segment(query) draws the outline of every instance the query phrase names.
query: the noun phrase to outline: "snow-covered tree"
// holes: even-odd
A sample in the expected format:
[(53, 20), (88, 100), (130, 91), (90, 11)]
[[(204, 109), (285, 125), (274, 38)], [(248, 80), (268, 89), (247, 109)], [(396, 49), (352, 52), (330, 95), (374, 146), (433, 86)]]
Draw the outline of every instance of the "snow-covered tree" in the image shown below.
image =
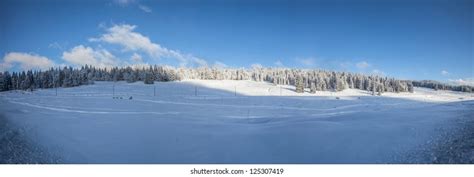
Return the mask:
[(176, 68), (168, 66), (160, 66), (156, 65), (145, 67), (131, 67), (97, 68), (88, 65), (78, 68), (67, 67), (61, 68), (53, 68), (43, 71), (0, 72), (0, 91), (15, 90), (15, 89), (28, 90), (33, 90), (37, 88), (71, 87), (88, 84), (93, 84), (94, 81), (125, 81), (129, 82), (144, 81), (150, 83), (153, 81), (172, 81), (184, 79), (202, 79), (225, 80), (254, 80), (260, 82), (268, 82), (281, 85), (293, 85), (297, 87), (299, 92), (304, 92), (304, 88), (310, 87), (311, 92), (329, 90), (341, 91), (347, 88), (352, 88), (365, 90), (380, 94), (384, 92), (413, 92), (413, 87), (425, 87), (440, 90), (448, 90), (468, 92), (474, 92), (474, 87), (470, 86), (460, 86), (450, 85), (434, 81), (412, 81), (376, 76), (368, 76), (360, 74), (319, 70), (315, 70), (280, 68), (272, 68), (256, 67), (251, 69), (239, 68), (210, 68), (206, 67), (192, 68)]
[(310, 93), (315, 94), (316, 92), (316, 84), (313, 82), (311, 82), (310, 91)]
[(145, 78), (144, 83), (147, 84), (154, 84), (154, 79), (155, 81), (153, 74), (152, 75), (151, 71), (147, 71), (146, 73), (145, 71)]
[(304, 87), (303, 76), (299, 75), (296, 80), (296, 92), (299, 93), (303, 93), (304, 91)]

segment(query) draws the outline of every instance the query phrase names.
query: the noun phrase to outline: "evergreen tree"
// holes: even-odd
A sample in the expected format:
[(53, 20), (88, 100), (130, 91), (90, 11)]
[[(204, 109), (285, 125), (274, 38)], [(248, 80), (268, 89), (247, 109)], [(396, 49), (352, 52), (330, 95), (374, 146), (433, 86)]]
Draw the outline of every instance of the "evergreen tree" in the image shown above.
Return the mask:
[(296, 92), (299, 93), (304, 93), (304, 85), (303, 78), (300, 74), (297, 78), (296, 83)]
[(9, 90), (5, 88), (7, 88), (7, 86), (5, 82), (5, 78), (4, 73), (1, 73), (0, 71), (0, 91), (5, 91)]
[(145, 75), (144, 83), (147, 84), (154, 84), (154, 79), (153, 74), (149, 71), (147, 71)]
[(313, 82), (311, 82), (310, 91), (310, 93), (315, 94), (316, 92), (316, 84)]

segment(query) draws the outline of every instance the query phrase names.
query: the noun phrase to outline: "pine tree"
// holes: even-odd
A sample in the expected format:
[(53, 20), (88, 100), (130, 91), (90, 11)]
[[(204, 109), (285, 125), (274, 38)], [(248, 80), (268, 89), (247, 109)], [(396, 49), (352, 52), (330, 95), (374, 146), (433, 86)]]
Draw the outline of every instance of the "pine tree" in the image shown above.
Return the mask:
[(414, 87), (412, 82), (408, 82), (408, 92), (413, 93), (414, 91)]
[(376, 94), (377, 82), (373, 81), (375, 82), (371, 82), (373, 83), (371, 87), (372, 93), (372, 95), (375, 95)]
[(315, 94), (316, 92), (316, 86), (314, 82), (311, 82), (310, 91), (310, 93)]
[(300, 74), (297, 78), (296, 83), (296, 92), (299, 93), (304, 93), (304, 87), (303, 78)]
[(153, 74), (149, 71), (147, 71), (145, 75), (144, 83), (147, 84), (154, 84), (154, 79)]
[(5, 77), (3, 73), (1, 71), (0, 73), (0, 91), (7, 91), (7, 86), (5, 81)]

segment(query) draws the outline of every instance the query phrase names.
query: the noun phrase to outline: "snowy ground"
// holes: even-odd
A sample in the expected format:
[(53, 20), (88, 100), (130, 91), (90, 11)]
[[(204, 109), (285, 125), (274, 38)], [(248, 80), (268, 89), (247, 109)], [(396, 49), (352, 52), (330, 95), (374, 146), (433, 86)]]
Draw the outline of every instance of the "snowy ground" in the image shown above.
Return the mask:
[(386, 93), (382, 96), (371, 96), (368, 92), (350, 89), (340, 92), (324, 92), (297, 94), (292, 86), (276, 86), (269, 83), (246, 81), (207, 81), (187, 80), (178, 82), (157, 82), (153, 85), (146, 85), (142, 83), (108, 82), (97, 82), (93, 85), (70, 88), (63, 88), (55, 89), (38, 90), (33, 92), (13, 91), (0, 93), (0, 116), (4, 117), (27, 137), (27, 141), (45, 151), (44, 158), (55, 158), (39, 161), (67, 163), (431, 163), (437, 159), (433, 152), (438, 151), (432, 142), (437, 142), (458, 127), (460, 123), (471, 122), (474, 117), (474, 94), (416, 88), (414, 93)]

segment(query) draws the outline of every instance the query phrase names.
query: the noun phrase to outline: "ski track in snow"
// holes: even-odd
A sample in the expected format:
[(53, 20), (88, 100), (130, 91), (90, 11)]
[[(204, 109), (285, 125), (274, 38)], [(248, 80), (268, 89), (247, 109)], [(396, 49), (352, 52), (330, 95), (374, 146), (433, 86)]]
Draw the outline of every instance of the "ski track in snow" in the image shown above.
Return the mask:
[[(87, 114), (150, 114), (165, 115), (167, 114), (172, 115), (176, 115), (181, 113), (179, 112), (158, 112), (136, 111), (118, 111), (110, 109), (106, 109), (107, 111), (101, 111), (85, 110), (73, 109), (73, 107), (67, 106), (57, 106), (53, 107), (49, 106), (45, 106), (34, 104), (9, 100), (9, 102), (21, 105), (42, 109), (61, 112), (67, 112)], [(370, 104), (353, 105), (341, 106), (335, 108), (321, 109), (300, 108), (296, 107), (272, 106), (257, 106), (231, 105), (215, 104), (193, 103), (178, 102), (166, 101), (161, 101), (141, 99), (134, 99), (137, 101), (150, 102), (160, 104), (174, 104), (179, 105), (202, 106), (219, 106), (223, 107), (244, 108), (249, 108), (256, 109), (254, 108), (275, 109), (300, 110), (311, 111), (322, 111), (341, 110), (354, 107), (362, 107)], [(310, 115), (320, 117), (326, 117), (335, 116), (352, 113), (360, 112), (362, 111), (338, 111), (340, 112), (336, 112), (314, 113)], [(268, 118), (270, 117), (277, 118), (292, 117), (289, 115), (284, 116), (266, 115), (262, 115), (258, 116), (254, 115), (248, 116), (242, 116), (228, 115), (222, 117), (231, 118)], [(391, 103), (387, 105), (392, 105)]]
[(362, 112), (363, 111), (342, 111), (340, 112), (334, 112), (326, 113), (312, 114), (312, 116), (323, 117), (340, 116), (338, 115), (350, 114)]
[(25, 103), (14, 101), (9, 101), (9, 102), (26, 106), (32, 107), (49, 110), (53, 111), (64, 112), (80, 113), (87, 114), (148, 114), (167, 115), (165, 114), (174, 115), (179, 114), (179, 112), (156, 112), (138, 111), (134, 112), (128, 111), (87, 111), (81, 110), (67, 109), (54, 107), (42, 106), (34, 104), (29, 103)]
[[(284, 106), (275, 106), (255, 105), (248, 106), (246, 105), (238, 105), (222, 104), (202, 103), (192, 103), (182, 102), (170, 101), (158, 100), (138, 99), (134, 99), (138, 101), (139, 101), (155, 103), (160, 104), (169, 104), (184, 105), (199, 106), (203, 106), (205, 107), (210, 106), (223, 107), (244, 108), (248, 108), (269, 109), (284, 109), (291, 110), (312, 111), (321, 111), (338, 110), (357, 107), (363, 107), (368, 105), (370, 104), (357, 104), (351, 105), (339, 106), (332, 108), (321, 109), (311, 108), (296, 107)], [(397, 105), (395, 104), (386, 104), (389, 105)], [(384, 104), (379, 104), (382, 105), (386, 105)]]

